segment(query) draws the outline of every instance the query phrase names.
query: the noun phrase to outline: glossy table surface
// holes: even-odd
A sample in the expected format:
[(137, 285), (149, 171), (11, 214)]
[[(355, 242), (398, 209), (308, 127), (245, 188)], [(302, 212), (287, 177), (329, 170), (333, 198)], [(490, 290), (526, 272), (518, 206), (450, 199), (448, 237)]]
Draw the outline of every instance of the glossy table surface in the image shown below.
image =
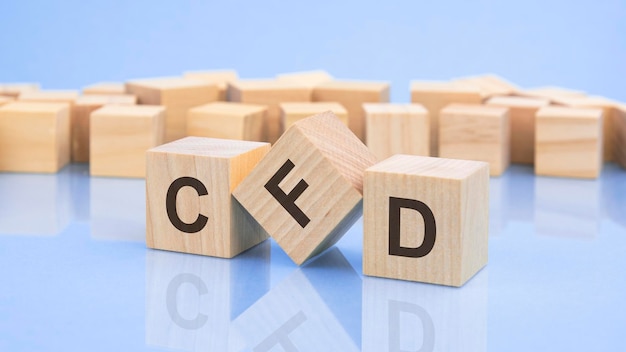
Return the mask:
[(146, 249), (145, 244), (145, 180), (89, 177), (87, 165), (72, 164), (56, 175), (0, 174), (0, 351), (102, 351), (125, 350), (280, 351), (284, 350), (317, 351), (395, 350), (410, 351), (611, 351), (623, 349), (626, 324), (626, 170), (608, 163), (598, 181), (535, 177), (531, 167), (513, 166), (501, 178), (491, 178), (489, 264), (461, 289), (362, 276), (362, 221), (357, 222), (336, 246), (302, 267), (297, 267), (271, 239), (231, 260)]

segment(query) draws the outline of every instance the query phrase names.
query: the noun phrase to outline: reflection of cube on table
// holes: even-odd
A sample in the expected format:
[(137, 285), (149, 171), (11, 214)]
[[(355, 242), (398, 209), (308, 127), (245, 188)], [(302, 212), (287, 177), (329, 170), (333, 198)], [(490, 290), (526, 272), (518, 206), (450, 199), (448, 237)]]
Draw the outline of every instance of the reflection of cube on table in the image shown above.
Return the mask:
[(189, 110), (187, 118), (187, 135), (192, 136), (216, 138), (255, 141), (261, 141), (263, 137), (263, 124), (267, 111), (267, 107), (263, 105), (247, 104), (231, 102), (215, 102), (193, 108)]
[(29, 172), (55, 173), (68, 163), (70, 159), (70, 127), (69, 106), (64, 103), (41, 103), (17, 101), (3, 105), (0, 109), (0, 171)]
[(441, 110), (439, 125), (439, 156), (445, 158), (484, 161), (490, 163), (490, 176), (499, 176), (509, 167), (509, 113), (508, 108), (477, 105), (452, 104)]
[(300, 103), (294, 102), (289, 103), (280, 103), (282, 121), (286, 129), (292, 126), (296, 122), (305, 118), (328, 111), (332, 111), (347, 127), (348, 123), (348, 114), (346, 109), (341, 104), (334, 102), (304, 102)]
[(601, 171), (603, 159), (602, 148), (602, 127), (603, 112), (599, 109), (592, 109), (557, 107), (552, 106), (542, 108), (537, 112), (536, 121), (535, 174), (539, 175), (552, 176), (590, 178), (597, 178)]
[(615, 109), (614, 121), (615, 133), (614, 145), (615, 159), (623, 168), (626, 168), (626, 105), (617, 105)]
[(109, 105), (92, 112), (90, 120), (90, 175), (95, 176), (134, 177), (145, 178), (146, 166), (146, 159), (145, 154), (147, 150), (163, 143), (164, 117), (165, 108), (161, 106), (153, 106), (139, 105), (133, 106)]
[(364, 103), (363, 107), (366, 115), (366, 137), (367, 145), (378, 159), (382, 160), (396, 154), (404, 154), (430, 156), (430, 132), (428, 111), (422, 106), (418, 104)]

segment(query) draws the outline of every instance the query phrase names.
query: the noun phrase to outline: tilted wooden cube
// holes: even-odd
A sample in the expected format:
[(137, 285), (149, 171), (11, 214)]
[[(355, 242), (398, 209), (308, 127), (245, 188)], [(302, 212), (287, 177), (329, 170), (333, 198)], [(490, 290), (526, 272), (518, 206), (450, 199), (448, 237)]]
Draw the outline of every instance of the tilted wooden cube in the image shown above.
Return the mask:
[(428, 111), (422, 106), (418, 104), (364, 103), (363, 107), (366, 115), (366, 137), (367, 145), (378, 159), (382, 160), (396, 154), (404, 154), (430, 156), (430, 132)]
[(483, 75), (463, 77), (452, 80), (453, 83), (460, 83), (469, 86), (473, 86), (479, 89), (484, 100), (498, 95), (511, 95), (517, 93), (520, 89), (518, 87), (499, 76), (492, 74), (485, 74)]
[(220, 257), (230, 258), (259, 243), (267, 238), (267, 234), (231, 195), (233, 191), (268, 152), (271, 147), (268, 143), (194, 137), (187, 137), (152, 149), (147, 152), (147, 174), (146, 179), (147, 201), (147, 223), (146, 244), (151, 248)]
[(0, 83), (0, 96), (6, 96), (16, 98), (20, 96), (20, 94), (31, 91), (37, 91), (41, 88), (38, 83)]
[(386, 82), (363, 81), (333, 80), (315, 86), (313, 93), (313, 101), (324, 101), (337, 102), (343, 105), (348, 111), (349, 128), (362, 141), (366, 142), (366, 127), (365, 114), (362, 103), (376, 103), (389, 102), (390, 90), (390, 84)]
[(581, 91), (565, 88), (553, 86), (545, 86), (543, 87), (539, 87), (517, 91), (514, 95), (517, 96), (529, 97), (533, 98), (548, 99), (552, 103), (558, 104), (558, 102), (562, 99), (574, 98), (579, 97), (585, 97), (586, 93)]
[(330, 111), (297, 122), (281, 137), (268, 154), (239, 186), (233, 192), (234, 196), (277, 242), (296, 264), (300, 264), (333, 245), (350, 227), (360, 216), (362, 209), (362, 183), (363, 171), (375, 162), (375, 158), (364, 144)]
[(264, 125), (264, 136), (263, 140), (271, 143), (275, 143), (285, 130), (284, 126), (281, 122), (281, 114), (279, 104), (285, 102), (307, 102), (311, 101), (311, 87), (303, 84), (289, 81), (269, 80), (257, 79), (259, 80), (241, 80), (229, 83), (229, 89), (228, 94), (231, 101), (245, 103), (266, 105), (268, 108), (266, 119)]
[(499, 176), (509, 167), (509, 140), (510, 136), (509, 119), (509, 108), (481, 105), (451, 104), (440, 111), (439, 132), (439, 156), (443, 158), (484, 161), (490, 163), (490, 176)]
[(267, 107), (263, 105), (237, 103), (233, 102), (215, 102), (190, 109), (188, 113), (187, 130), (187, 136), (194, 136), (240, 140), (257, 141), (262, 141), (263, 137), (263, 125), (267, 112)]
[(85, 95), (115, 95), (126, 94), (125, 84), (121, 82), (100, 82), (84, 87), (81, 92)]
[(296, 103), (293, 102), (289, 103), (280, 103), (281, 115), (281, 121), (284, 125), (286, 130), (296, 122), (305, 118), (328, 111), (332, 111), (347, 127), (348, 123), (348, 112), (341, 104), (334, 102), (312, 102)]
[(442, 108), (452, 103), (480, 104), (482, 101), (482, 96), (479, 88), (460, 83), (448, 82), (413, 81), (410, 88), (411, 92), (411, 102), (421, 104), (428, 110), (430, 119), (430, 150), (431, 156), (439, 156), (439, 113)]
[(132, 95), (121, 94), (111, 95), (98, 95), (94, 94), (80, 96), (76, 99), (73, 107), (74, 119), (71, 129), (72, 140), (71, 147), (72, 161), (77, 162), (88, 162), (89, 158), (90, 138), (89, 140), (90, 120), (90, 116), (92, 112), (106, 105), (136, 105), (136, 97)]
[(504, 107), (509, 108), (510, 144), (510, 158), (512, 163), (534, 164), (535, 135), (535, 116), (537, 111), (541, 108), (550, 104), (549, 100), (540, 98), (532, 98), (516, 96), (497, 96), (487, 100), (486, 105)]
[(620, 164), (624, 168), (626, 168), (626, 104), (618, 104), (615, 109), (614, 121), (615, 133), (614, 145), (615, 157), (616, 162)]
[(62, 103), (42, 103), (17, 101), (0, 106), (0, 171), (56, 173), (70, 161), (70, 117), (68, 104)]
[(402, 155), (395, 155), (367, 169), (365, 173), (364, 194), (363, 274), (367, 275), (455, 286), (461, 286), (487, 264), (488, 257), (489, 197), (489, 177), (488, 164), (484, 162)]
[(535, 175), (586, 178), (597, 178), (600, 174), (603, 162), (602, 153), (603, 138), (602, 131), (603, 111), (599, 109), (588, 109), (550, 106), (542, 108), (537, 112), (536, 119)]
[(146, 173), (146, 161), (145, 154), (147, 150), (163, 143), (165, 120), (164, 107), (160, 106), (134, 105), (136, 106), (107, 105), (91, 113), (90, 120), (90, 175), (95, 176), (130, 177), (144, 178)]
[(165, 141), (169, 142), (186, 136), (186, 128), (187, 112), (191, 108), (218, 100), (218, 90), (217, 85), (198, 80), (191, 79), (187, 79), (180, 77), (165, 77), (163, 78), (152, 78), (148, 79), (132, 80), (126, 83), (126, 92), (137, 96), (139, 104), (152, 105), (161, 105), (167, 108), (165, 115)]
[(323, 70), (314, 70), (310, 71), (303, 71), (278, 74), (275, 79), (286, 81), (294, 82), (307, 85), (312, 88), (320, 84), (333, 80), (333, 77), (327, 72)]
[(234, 70), (206, 70), (204, 71), (187, 71), (183, 74), (185, 78), (200, 80), (212, 84), (216, 84), (218, 89), (218, 101), (228, 101), (228, 97), (227, 93), (228, 87), (228, 83), (238, 80), (238, 73)]

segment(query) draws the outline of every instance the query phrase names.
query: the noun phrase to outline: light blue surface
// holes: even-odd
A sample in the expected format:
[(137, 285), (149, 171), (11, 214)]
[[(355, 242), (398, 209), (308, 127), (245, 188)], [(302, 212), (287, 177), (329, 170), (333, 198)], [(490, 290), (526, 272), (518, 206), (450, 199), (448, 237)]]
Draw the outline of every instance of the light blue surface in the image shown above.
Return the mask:
[(336, 246), (303, 267), (297, 267), (271, 239), (231, 260), (145, 249), (145, 184), (143, 180), (88, 177), (87, 165), (73, 164), (56, 175), (0, 174), (0, 351), (136, 350), (251, 350), (283, 332), (299, 350), (401, 350), (530, 351), (611, 351), (622, 349), (626, 315), (626, 170), (607, 163), (601, 178), (595, 181), (534, 177), (531, 167), (513, 166), (501, 178), (491, 178), (490, 258), (489, 264), (461, 289), (362, 276), (362, 222), (358, 222)]

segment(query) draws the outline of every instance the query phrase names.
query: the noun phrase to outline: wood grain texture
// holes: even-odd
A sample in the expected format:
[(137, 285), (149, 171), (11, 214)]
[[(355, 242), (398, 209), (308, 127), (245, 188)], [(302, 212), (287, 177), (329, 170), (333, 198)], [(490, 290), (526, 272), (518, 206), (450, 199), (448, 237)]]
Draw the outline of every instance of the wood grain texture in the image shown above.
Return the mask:
[[(395, 155), (365, 170), (364, 212), (363, 273), (367, 275), (455, 286), (461, 286), (483, 267), (488, 261), (489, 193), (489, 177), (488, 164), (483, 162), (402, 155)], [(436, 231), (434, 243), (430, 252), (420, 257), (390, 255), (390, 197), (416, 200), (425, 204), (431, 211), (435, 221)], [(425, 238), (425, 221), (419, 212), (407, 208), (400, 211), (400, 245), (409, 248), (420, 248)]]
[(520, 90), (520, 88), (503, 78), (493, 74), (486, 74), (484, 75), (479, 75), (475, 76), (463, 77), (452, 80), (453, 82), (458, 83), (465, 84), (469, 86), (473, 86), (479, 89), (484, 100), (493, 96), (500, 95), (510, 95), (514, 94)]
[(291, 103), (280, 103), (281, 117), (281, 121), (286, 129), (292, 126), (296, 122), (308, 117), (328, 111), (332, 111), (347, 127), (348, 123), (348, 112), (341, 104), (334, 102), (312, 102), (296, 103), (291, 102)]
[[(268, 154), (239, 186), (234, 190), (233, 195), (244, 207), (278, 243), (295, 263), (301, 264), (335, 244), (358, 218), (362, 210), (362, 190), (363, 170), (375, 163), (375, 157), (361, 141), (330, 111), (297, 122), (280, 138)], [(308, 185), (292, 202), (310, 221), (302, 225), (269, 191), (266, 185), (290, 160), (293, 166), (279, 183), (279, 188), (286, 194), (293, 192), (296, 187), (304, 182)]]
[(40, 87), (39, 83), (0, 83), (0, 96), (7, 96), (9, 97), (18, 98), (20, 94), (31, 91), (39, 91)]
[(191, 108), (218, 100), (218, 89), (216, 84), (209, 83), (195, 79), (188, 79), (180, 77), (165, 77), (163, 78), (155, 78), (132, 80), (126, 83), (126, 92), (137, 96), (139, 104), (152, 105), (161, 105), (166, 107), (165, 120), (165, 141), (169, 142), (186, 136), (186, 128), (187, 112)]
[(285, 129), (281, 122), (281, 113), (279, 104), (285, 102), (311, 102), (311, 88), (301, 83), (271, 79), (257, 79), (255, 80), (241, 80), (229, 83), (229, 89), (228, 93), (231, 101), (245, 103), (266, 105), (268, 108), (266, 119), (264, 125), (264, 136), (263, 140), (271, 143), (275, 143), (283, 133)]
[(491, 106), (504, 107), (509, 108), (510, 144), (510, 159), (512, 163), (534, 164), (535, 132), (535, 114), (541, 107), (550, 105), (549, 99), (539, 98), (532, 98), (517, 96), (496, 96), (489, 99), (486, 104)]
[(313, 91), (313, 101), (317, 102), (322, 101), (337, 102), (343, 105), (348, 112), (349, 128), (361, 141), (365, 142), (366, 130), (365, 114), (362, 103), (376, 103), (389, 102), (390, 94), (390, 84), (387, 82), (338, 80), (334, 80), (317, 85)]
[(133, 95), (122, 94), (108, 95), (100, 95), (92, 94), (88, 95), (79, 96), (76, 100), (73, 108), (74, 118), (71, 129), (71, 133), (72, 137), (71, 146), (72, 161), (77, 162), (88, 162), (89, 158), (90, 138), (89, 140), (90, 116), (92, 112), (106, 105), (135, 105), (137, 98)]
[(100, 82), (84, 87), (82, 90), (82, 94), (87, 95), (119, 95), (126, 94), (125, 84), (122, 82)]
[(228, 83), (238, 80), (238, 73), (234, 70), (205, 70), (203, 71), (187, 71), (182, 75), (186, 78), (198, 80), (217, 85), (218, 91), (218, 101), (229, 101), (227, 93), (228, 89)]
[(499, 176), (506, 171), (510, 162), (510, 156), (509, 141), (510, 137), (509, 118), (509, 110), (505, 107), (500, 107), (480, 105), (451, 104), (440, 111), (439, 148), (439, 156), (444, 158), (483, 161), (489, 163), (490, 176)]
[(614, 120), (615, 136), (614, 143), (615, 158), (616, 162), (626, 169), (626, 104), (617, 104), (615, 110)]
[[(230, 258), (259, 243), (268, 238), (267, 234), (241, 206), (238, 202), (231, 197), (231, 193), (270, 150), (269, 143), (240, 141), (195, 137), (189, 137), (148, 150), (146, 155), (147, 162), (146, 192), (147, 196), (146, 242), (148, 247), (173, 251)], [(176, 197), (176, 212), (181, 220), (188, 223), (194, 222), (200, 214), (207, 217), (206, 225), (199, 231), (192, 233), (183, 232), (173, 225), (167, 216), (166, 201), (168, 189), (173, 182), (182, 177), (192, 177), (201, 182), (207, 189), (207, 195), (201, 196), (191, 187), (182, 187)]]
[(603, 111), (599, 109), (591, 109), (560, 107), (551, 106), (541, 108), (537, 113), (536, 128), (535, 175), (583, 178), (597, 178), (601, 172), (602, 164), (602, 129)]
[(190, 109), (188, 113), (187, 132), (188, 136), (193, 136), (252, 141), (262, 141), (263, 135), (263, 125), (267, 112), (267, 107), (263, 105), (236, 103), (234, 102), (215, 102)]
[(421, 104), (428, 110), (430, 119), (430, 150), (431, 156), (438, 156), (439, 152), (438, 148), (439, 144), (439, 112), (446, 106), (452, 103), (481, 104), (482, 100), (481, 89), (461, 83), (449, 82), (412, 81), (411, 84), (411, 102)]
[(163, 143), (165, 120), (165, 108), (161, 106), (133, 105), (126, 106), (120, 105), (107, 105), (91, 113), (90, 118), (90, 175), (95, 176), (127, 177), (144, 178), (146, 173), (146, 161), (145, 154), (147, 150)]
[(381, 161), (395, 154), (404, 154), (430, 156), (430, 131), (428, 111), (421, 104), (364, 103), (363, 106), (366, 118), (366, 135), (367, 145), (376, 157)]
[(279, 74), (276, 77), (277, 80), (288, 81), (306, 85), (312, 88), (320, 84), (333, 80), (333, 77), (327, 72), (323, 70), (314, 70), (310, 71), (304, 71), (294, 72)]
[(27, 172), (55, 173), (65, 166), (70, 160), (70, 123), (69, 106), (65, 103), (46, 103), (17, 101), (0, 106), (0, 171)]

